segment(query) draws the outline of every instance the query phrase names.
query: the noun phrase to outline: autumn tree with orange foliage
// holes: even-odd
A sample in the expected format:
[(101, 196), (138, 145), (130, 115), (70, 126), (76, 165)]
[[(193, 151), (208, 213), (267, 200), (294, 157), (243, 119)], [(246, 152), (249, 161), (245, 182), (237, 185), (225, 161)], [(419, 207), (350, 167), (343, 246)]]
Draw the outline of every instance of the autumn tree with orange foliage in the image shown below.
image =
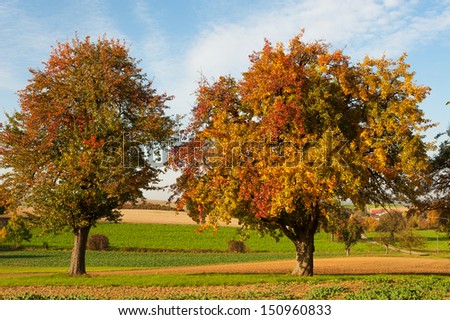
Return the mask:
[(74, 242), (69, 273), (73, 275), (86, 273), (85, 254), (89, 231), (99, 219), (118, 221), (120, 217), (118, 209), (126, 202), (142, 198), (142, 190), (150, 188), (158, 179), (159, 169), (153, 167), (145, 155), (148, 147), (166, 141), (172, 134), (173, 121), (165, 115), (165, 103), (171, 97), (157, 94), (151, 83), (138, 67), (135, 59), (130, 57), (126, 45), (120, 41), (103, 37), (92, 43), (88, 36), (83, 41), (77, 37), (71, 41), (56, 44), (42, 70), (30, 69), (32, 77), (28, 86), (19, 93), (20, 111), (8, 117), (7, 123), (2, 126), (0, 132), (0, 165), (9, 170), (1, 176), (3, 197), (10, 212), (21, 205), (32, 207), (34, 220), (46, 231), (70, 230), (74, 236)]
[(321, 42), (305, 43), (301, 34), (292, 39), (287, 48), (281, 44), (273, 45), (267, 41), (261, 51), (250, 55), (251, 66), (240, 81), (225, 75), (211, 83), (204, 79), (200, 82), (191, 121), (186, 131), (185, 142), (173, 150), (170, 162), (173, 168), (182, 171), (174, 187), (174, 195), (180, 207), (186, 205), (195, 220), (210, 225), (236, 218), (245, 226), (276, 236), (283, 234), (293, 242), (297, 255), (297, 265), (292, 274), (307, 276), (313, 276), (314, 235), (327, 213), (343, 200), (350, 199), (360, 208), (369, 203), (389, 203), (404, 196), (413, 197), (419, 185), (420, 173), (427, 165), (427, 147), (420, 137), (429, 125), (418, 105), (428, 94), (430, 88), (414, 84), (414, 73), (410, 71), (404, 56), (397, 60), (365, 58), (362, 62), (354, 64), (339, 50), (332, 52), (329, 46)]

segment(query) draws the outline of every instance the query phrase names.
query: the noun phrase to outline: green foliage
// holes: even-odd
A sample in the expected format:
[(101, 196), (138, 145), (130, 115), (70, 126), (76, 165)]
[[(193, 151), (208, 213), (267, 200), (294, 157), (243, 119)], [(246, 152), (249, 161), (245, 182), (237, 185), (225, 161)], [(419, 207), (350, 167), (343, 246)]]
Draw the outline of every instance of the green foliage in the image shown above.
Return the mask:
[(145, 200), (135, 204), (129, 203), (125, 203), (122, 207), (122, 209), (133, 209), (152, 210), (173, 211), (183, 211), (182, 209), (178, 210), (174, 207), (168, 204), (162, 204), (149, 202)]
[(350, 255), (350, 248), (354, 246), (361, 238), (364, 231), (363, 222), (362, 218), (356, 214), (351, 212), (350, 210), (339, 207), (338, 209), (330, 213), (326, 220), (327, 221), (326, 225), (328, 230), (336, 235), (337, 239), (344, 244), (347, 256)]
[(323, 287), (313, 288), (308, 294), (305, 298), (305, 299), (310, 300), (326, 300), (334, 297), (348, 291), (349, 290), (341, 286), (334, 285), (334, 286)]
[(29, 242), (32, 237), (32, 233), (30, 231), (30, 227), (28, 219), (15, 214), (9, 220), (7, 225), (5, 229), (6, 233), (5, 241), (13, 243), (16, 248), (20, 248), (22, 244), (25, 240)]
[(403, 230), (398, 236), (398, 242), (401, 247), (404, 248), (408, 249), (411, 255), (411, 253), (413, 248), (421, 248), (425, 247), (425, 239), (416, 234), (411, 230)]
[[(414, 230), (414, 234), (422, 238), (426, 241), (423, 251), (430, 254), (434, 254), (438, 251), (445, 254), (449, 249), (447, 246), (447, 242), (450, 241), (450, 237), (445, 233), (439, 233), (437, 238), (436, 230)], [(387, 241), (395, 247), (396, 246), (390, 237), (389, 233), (374, 232), (370, 232), (365, 234), (369, 240), (377, 241), (380, 236), (386, 236), (388, 237)], [(383, 244), (379, 240), (378, 243)]]
[(385, 247), (386, 250), (386, 254), (388, 254), (388, 250), (390, 245), (394, 243), (394, 239), (392, 237), (390, 233), (380, 233), (379, 235), (375, 237), (375, 241), (376, 241)]
[(389, 211), (381, 216), (376, 231), (387, 232), (389, 233), (393, 241), (395, 242), (395, 234), (399, 233), (406, 228), (406, 219), (400, 211), (393, 210), (395, 211)]
[(432, 184), (431, 182), (428, 189), (429, 195), (427, 202), (426, 200), (427, 214), (429, 216), (434, 215), (435, 221), (433, 221), (434, 226), (437, 230), (447, 232), (450, 236), (450, 213), (448, 209), (450, 205), (450, 128), (448, 128), (446, 132), (438, 135), (437, 137), (444, 135), (446, 135), (446, 139), (439, 146), (438, 152), (434, 154), (431, 160), (432, 172), (431, 174), (432, 178)]
[(46, 295), (30, 293), (25, 293), (25, 294), (14, 296), (8, 299), (13, 300), (96, 300), (87, 295), (59, 295), (61, 296), (55, 295)]
[(371, 285), (364, 288), (355, 293), (352, 293), (346, 296), (345, 299), (352, 300), (437, 300), (442, 299), (447, 296), (450, 289), (450, 282), (448, 278), (424, 277), (411, 277), (407, 278), (401, 277), (397, 278), (392, 276), (388, 277), (375, 276), (377, 281), (372, 281), (375, 279), (369, 278), (365, 281)]

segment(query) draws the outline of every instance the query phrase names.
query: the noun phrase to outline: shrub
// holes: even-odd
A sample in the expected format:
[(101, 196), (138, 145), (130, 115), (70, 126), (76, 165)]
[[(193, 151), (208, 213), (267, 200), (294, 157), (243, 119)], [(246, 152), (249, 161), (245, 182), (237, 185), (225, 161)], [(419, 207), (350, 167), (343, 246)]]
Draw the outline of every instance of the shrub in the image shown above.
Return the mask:
[(109, 240), (107, 236), (100, 234), (93, 234), (93, 235), (89, 237), (87, 244), (87, 249), (89, 250), (93, 250), (97, 251), (102, 250), (107, 250), (109, 247)]
[(29, 242), (32, 237), (28, 220), (27, 219), (16, 214), (14, 214), (9, 220), (4, 231), (2, 231), (2, 237), (5, 237), (5, 240), (13, 243), (16, 248), (21, 248), (22, 242), (27, 241)]
[(228, 243), (228, 251), (234, 253), (244, 253), (248, 252), (248, 249), (244, 242), (239, 240), (230, 240)]

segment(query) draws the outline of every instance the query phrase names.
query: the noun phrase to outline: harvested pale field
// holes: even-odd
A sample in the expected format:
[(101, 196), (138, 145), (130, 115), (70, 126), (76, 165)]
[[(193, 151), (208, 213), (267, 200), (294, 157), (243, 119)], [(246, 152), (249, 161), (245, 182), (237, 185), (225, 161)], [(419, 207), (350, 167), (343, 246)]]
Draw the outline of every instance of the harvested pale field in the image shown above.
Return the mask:
[[(158, 224), (176, 224), (193, 225), (198, 224), (190, 218), (186, 212), (182, 211), (178, 212), (174, 211), (154, 210), (135, 209), (122, 209), (121, 212), (123, 215), (120, 222), (129, 223)], [(233, 219), (230, 224), (221, 223), (220, 225), (225, 226), (239, 226), (237, 220)]]
[(176, 224), (195, 225), (196, 223), (188, 216), (186, 212), (167, 211), (161, 210), (154, 210), (132, 209), (122, 209), (121, 212), (123, 215), (120, 222), (129, 223), (158, 224)]

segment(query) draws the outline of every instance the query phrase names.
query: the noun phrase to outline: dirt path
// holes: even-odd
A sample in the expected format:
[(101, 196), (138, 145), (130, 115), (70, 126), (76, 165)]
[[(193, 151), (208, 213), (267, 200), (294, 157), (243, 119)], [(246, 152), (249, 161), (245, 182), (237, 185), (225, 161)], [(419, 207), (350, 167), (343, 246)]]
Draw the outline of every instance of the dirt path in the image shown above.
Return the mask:
[[(328, 258), (316, 259), (314, 267), (315, 274), (422, 274), (443, 274), (450, 275), (450, 259), (413, 258), (395, 257), (345, 257), (343, 258)], [(296, 261), (290, 260), (277, 261), (241, 263), (214, 265), (183, 267), (177, 267), (137, 270), (98, 272), (92, 272), (89, 274), (96, 275), (133, 274), (191, 274), (214, 273), (278, 273), (285, 274), (290, 272), (294, 267)]]

